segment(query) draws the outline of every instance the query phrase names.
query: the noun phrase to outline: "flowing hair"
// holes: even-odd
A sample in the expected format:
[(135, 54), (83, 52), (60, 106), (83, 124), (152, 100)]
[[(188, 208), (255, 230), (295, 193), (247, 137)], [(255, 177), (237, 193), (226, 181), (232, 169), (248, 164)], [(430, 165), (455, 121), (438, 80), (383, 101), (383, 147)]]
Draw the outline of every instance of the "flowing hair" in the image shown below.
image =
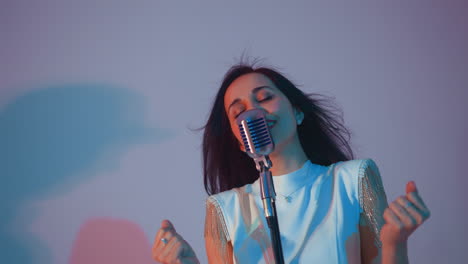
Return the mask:
[(202, 149), (203, 153), (203, 164), (204, 186), (207, 194), (211, 195), (252, 183), (257, 179), (259, 175), (254, 162), (248, 155), (240, 150), (238, 142), (232, 132), (224, 105), (224, 96), (227, 89), (233, 81), (243, 75), (251, 73), (259, 73), (270, 79), (275, 85), (290, 101), (291, 105), (304, 113), (303, 123), (297, 129), (301, 145), (308, 159), (313, 163), (326, 166), (334, 163), (353, 159), (354, 155), (349, 143), (351, 132), (342, 124), (343, 120), (341, 113), (325, 96), (315, 93), (305, 94), (283, 75), (279, 71), (265, 67), (253, 68), (255, 67), (244, 63), (240, 63), (231, 67), (225, 75), (216, 96), (207, 122), (204, 126)]

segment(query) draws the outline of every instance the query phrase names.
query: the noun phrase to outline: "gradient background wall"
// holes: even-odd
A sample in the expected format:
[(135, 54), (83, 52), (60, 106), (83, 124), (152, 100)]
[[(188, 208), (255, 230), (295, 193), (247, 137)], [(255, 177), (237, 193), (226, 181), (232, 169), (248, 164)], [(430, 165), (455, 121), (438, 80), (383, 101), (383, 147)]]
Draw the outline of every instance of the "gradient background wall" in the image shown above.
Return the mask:
[(462, 1), (405, 1), (334, 3), (328, 1), (295, 3), (194, 1), (185, 3), (156, 1), (34, 1), (2, 0), (0, 8), (0, 263), (152, 263), (150, 252), (153, 237), (163, 218), (171, 219), (180, 233), (192, 244), (202, 263), (206, 262), (203, 240), (204, 206), (200, 150), (201, 134), (189, 130), (203, 125), (216, 90), (225, 71), (244, 51), (253, 56), (267, 58), (266, 64), (277, 66), (307, 92), (316, 92), (335, 97), (344, 114), (345, 123), (353, 133), (352, 143), (358, 158), (373, 158), (380, 168), (389, 200), (403, 194), (407, 180), (415, 180), (433, 215), (410, 239), (410, 260), (414, 263), (461, 263), (467, 258), (466, 195), (468, 151), (467, 135), (468, 67), (468, 5)]

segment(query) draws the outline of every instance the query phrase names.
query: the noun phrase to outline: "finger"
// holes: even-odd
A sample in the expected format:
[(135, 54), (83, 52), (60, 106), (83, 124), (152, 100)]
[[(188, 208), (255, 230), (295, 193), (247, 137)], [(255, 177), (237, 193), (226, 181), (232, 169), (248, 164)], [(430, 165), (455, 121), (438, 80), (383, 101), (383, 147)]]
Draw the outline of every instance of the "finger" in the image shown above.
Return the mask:
[(168, 230), (169, 229), (174, 229), (172, 230), (176, 231), (174, 225), (168, 220), (166, 219), (162, 221), (161, 224), (161, 228)]
[[(412, 217), (406, 209), (405, 207), (409, 205), (410, 205), (410, 203), (404, 196), (400, 196), (400, 197), (389, 205), (389, 208), (394, 212), (404, 225), (407, 229), (416, 225), (416, 220), (412, 218)], [(400, 204), (400, 203), (404, 205), (400, 205)]]
[(423, 223), (424, 219), (423, 213), (413, 204), (410, 201), (403, 197), (401, 197), (396, 200), (408, 213), (413, 219), (415, 219), (417, 224), (419, 225)]
[(406, 227), (413, 227), (415, 224), (416, 226), (416, 220), (412, 218), (403, 206), (402, 206), (397, 202), (392, 202), (389, 206), (389, 207), (397, 216), (404, 225)]
[[(162, 238), (164, 237), (164, 233), (173, 230), (174, 233), (175, 231), (175, 229), (172, 224), (169, 220), (163, 220), (161, 223), (161, 227), (158, 231), (155, 237), (154, 243), (154, 247), (158, 247), (160, 243)], [(167, 236), (166, 239), (168, 239)]]
[(383, 214), (384, 219), (388, 225), (389, 224), (395, 226), (399, 229), (401, 229), (403, 226), (403, 224), (394, 212), (389, 208), (387, 208), (384, 212), (384, 216)]
[(165, 231), (163, 229), (159, 229), (155, 237), (153, 244), (153, 248), (157, 248), (159, 244), (160, 241), (161, 243), (161, 240), (162, 236)]
[(406, 190), (407, 198), (413, 197), (416, 200), (414, 201), (409, 200), (414, 203), (422, 210), (427, 208), (420, 196), (418, 191), (416, 187), (416, 185), (414, 181), (411, 181), (407, 183)]
[(181, 259), (177, 252), (178, 250), (176, 249), (180, 247), (180, 242), (178, 241), (171, 246), (170, 252), (169, 250), (168, 253), (165, 257), (165, 261), (168, 263), (177, 263), (177, 261)]
[(407, 194), (407, 198), (413, 203), (420, 209), (422, 210), (426, 210), (427, 208), (427, 207), (419, 194), (420, 193), (414, 192), (413, 193)]
[(193, 261), (197, 259), (193, 251), (187, 241), (185, 241), (179, 234), (178, 237), (178, 244), (177, 242), (172, 250), (173, 256), (174, 257), (169, 259), (173, 259), (174, 263), (199, 263), (197, 262)]
[(154, 248), (153, 253), (155, 259), (160, 262), (167, 263), (166, 259), (169, 251), (167, 251), (171, 249), (168, 246), (173, 237), (174, 237), (172, 233), (168, 232), (166, 232), (163, 237), (164, 238), (168, 240), (167, 244), (161, 241), (158, 245), (158, 246)]
[(185, 256), (184, 255), (184, 251), (188, 244), (179, 234), (174, 240), (174, 242), (171, 246), (169, 254), (166, 256), (166, 260), (170, 263), (182, 263)]
[[(165, 248), (167, 248), (167, 246), (171, 240), (171, 239), (177, 235), (170, 231), (166, 231), (163, 236), (159, 242), (158, 248), (162, 250)], [(165, 244), (162, 240), (163, 238), (166, 239), (166, 243)]]
[(170, 261), (176, 258), (176, 257), (174, 253), (175, 247), (179, 240), (174, 236), (169, 240), (168, 244), (164, 246), (161, 252), (161, 259), (169, 263), (173, 263)]
[(408, 200), (410, 200), (419, 210), (422, 214), (425, 220), (429, 218), (430, 216), (430, 211), (424, 203), (424, 202), (420, 196), (416, 193), (412, 193), (408, 195)]
[[(156, 244), (155, 249), (159, 251), (159, 254), (161, 254), (167, 246), (168, 245), (170, 240), (176, 235), (172, 230), (168, 231), (165, 231), (162, 236), (160, 240), (158, 241), (157, 242), (157, 246)], [(165, 243), (162, 241), (163, 237), (166, 241), (166, 243)]]
[(181, 257), (181, 258), (188, 257), (193, 255), (193, 252), (190, 246), (187, 241), (184, 240), (183, 237), (180, 237), (180, 246), (177, 250), (177, 255)]
[(408, 194), (412, 192), (417, 192), (417, 190), (416, 185), (414, 181), (409, 181), (408, 183), (407, 181), (406, 188), (406, 194)]

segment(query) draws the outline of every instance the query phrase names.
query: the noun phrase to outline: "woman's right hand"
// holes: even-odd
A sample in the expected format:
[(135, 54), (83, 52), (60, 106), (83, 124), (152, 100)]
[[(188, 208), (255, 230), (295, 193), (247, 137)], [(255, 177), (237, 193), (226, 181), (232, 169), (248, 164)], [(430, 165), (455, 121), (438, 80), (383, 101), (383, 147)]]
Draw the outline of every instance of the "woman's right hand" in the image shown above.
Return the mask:
[(171, 222), (167, 220), (162, 220), (161, 226), (156, 235), (152, 249), (152, 255), (154, 260), (161, 263), (166, 264), (200, 264), (193, 250), (189, 244), (177, 233), (174, 227)]

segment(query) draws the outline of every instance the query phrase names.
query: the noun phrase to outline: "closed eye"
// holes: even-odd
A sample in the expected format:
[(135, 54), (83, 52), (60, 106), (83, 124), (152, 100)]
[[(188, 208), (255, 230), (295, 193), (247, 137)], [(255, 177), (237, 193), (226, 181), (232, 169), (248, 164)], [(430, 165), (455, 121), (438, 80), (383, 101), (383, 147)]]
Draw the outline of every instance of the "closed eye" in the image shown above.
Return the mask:
[(270, 95), (268, 96), (267, 96), (261, 99), (257, 100), (258, 102), (262, 102), (267, 101), (273, 98), (274, 97)]
[[(257, 99), (257, 102), (261, 103), (264, 102), (271, 100), (274, 97), (271, 95), (269, 95), (261, 99)], [(235, 117), (236, 118), (245, 111), (243, 110), (233, 116)]]
[[(257, 102), (261, 103), (264, 102), (271, 100), (274, 96), (273, 95), (270, 95), (266, 96), (260, 99), (257, 99)], [(236, 118), (245, 111), (243, 110), (239, 112), (234, 115), (234, 118)]]
[(245, 111), (241, 111), (235, 115), (236, 120), (238, 116), (244, 112)]

